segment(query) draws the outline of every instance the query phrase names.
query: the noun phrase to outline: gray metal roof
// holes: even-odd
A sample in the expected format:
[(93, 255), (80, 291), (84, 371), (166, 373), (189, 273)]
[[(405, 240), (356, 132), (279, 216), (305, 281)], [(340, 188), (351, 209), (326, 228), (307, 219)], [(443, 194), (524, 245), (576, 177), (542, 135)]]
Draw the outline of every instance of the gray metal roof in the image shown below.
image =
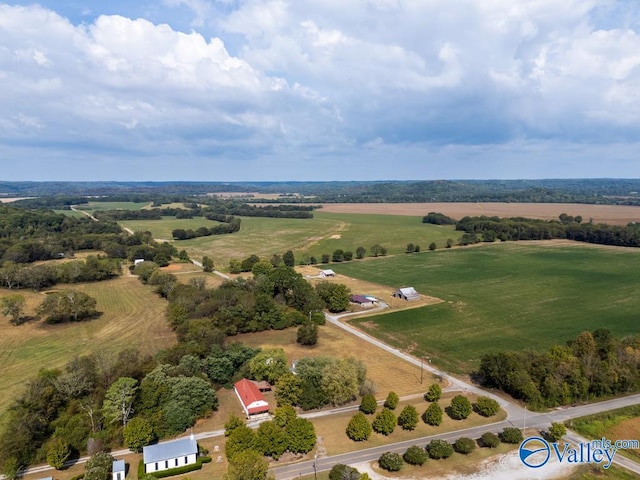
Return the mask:
[(149, 446), (143, 447), (143, 456), (145, 464), (153, 463), (198, 453), (197, 443), (194, 437), (186, 437), (180, 439)]
[(125, 461), (123, 460), (117, 460), (113, 462), (112, 470), (114, 473), (117, 472), (124, 472), (125, 470)]

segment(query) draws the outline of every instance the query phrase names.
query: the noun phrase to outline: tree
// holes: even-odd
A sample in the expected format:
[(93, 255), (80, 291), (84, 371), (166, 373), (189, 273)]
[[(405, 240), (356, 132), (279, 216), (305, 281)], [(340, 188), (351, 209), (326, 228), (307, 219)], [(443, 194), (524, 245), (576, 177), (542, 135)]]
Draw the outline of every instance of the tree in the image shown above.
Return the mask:
[(436, 402), (440, 399), (442, 394), (442, 390), (439, 384), (433, 383), (429, 388), (428, 392), (424, 394), (424, 399), (429, 402)]
[(342, 464), (335, 464), (331, 469), (329, 473), (329, 480), (359, 480), (362, 478), (358, 470), (352, 467)]
[(474, 408), (476, 412), (482, 416), (487, 417), (495, 416), (498, 412), (500, 407), (497, 401), (488, 397), (484, 396), (479, 396), (474, 404)]
[(326, 264), (329, 263), (330, 259), (330, 255), (326, 253), (323, 253), (321, 256), (321, 262), (322, 264)]
[(103, 412), (106, 418), (113, 422), (120, 421), (124, 427), (126, 426), (130, 416), (133, 412), (133, 402), (135, 394), (138, 389), (138, 380), (127, 377), (121, 377), (113, 383), (106, 393), (103, 405)]
[(343, 257), (344, 261), (351, 261), (353, 258), (353, 252), (351, 251), (344, 251), (344, 253)]
[(241, 451), (234, 455), (230, 460), (227, 472), (225, 476), (225, 480), (266, 480), (268, 476), (268, 463), (265, 457), (253, 450)]
[(297, 343), (307, 346), (312, 346), (316, 344), (318, 339), (318, 325), (312, 322), (307, 321), (298, 327), (297, 334)]
[(225, 454), (228, 460), (232, 460), (238, 453), (250, 450), (253, 451), (258, 452), (255, 444), (256, 442), (256, 434), (253, 429), (249, 428), (245, 424), (232, 430), (226, 441), (225, 448)]
[(335, 249), (332, 255), (332, 261), (335, 262), (342, 262), (344, 259), (344, 251), (341, 249)]
[(427, 445), (426, 450), (430, 458), (435, 459), (445, 459), (449, 457), (454, 453), (452, 445), (448, 442), (444, 440), (434, 439)]
[(15, 294), (17, 295), (11, 295), (4, 297), (0, 300), (0, 307), (3, 315), (7, 316), (11, 318), (11, 323), (15, 325), (20, 325), (21, 321), (24, 310), (25, 304), (25, 298), (21, 295)]
[(9, 480), (14, 480), (20, 477), (19, 476), (21, 466), (19, 462), (16, 457), (8, 457), (2, 465), (2, 471), (5, 477)]
[(305, 454), (312, 450), (316, 443), (316, 433), (312, 422), (303, 418), (296, 417), (287, 424), (285, 428), (287, 450), (295, 454), (301, 453)]
[(280, 377), (288, 372), (288, 367), (286, 355), (283, 349), (279, 348), (264, 349), (260, 352), (249, 361), (249, 369), (253, 378), (259, 381), (265, 380), (271, 383), (275, 384)]
[(449, 238), (446, 241), (446, 248), (452, 248), (452, 247), (454, 244), (454, 240)]
[(548, 435), (552, 442), (557, 442), (565, 435), (567, 431), (565, 426), (563, 423), (553, 422), (550, 427), (548, 431)]
[(277, 425), (272, 421), (268, 421), (260, 424), (256, 432), (255, 443), (256, 449), (266, 456), (269, 456), (276, 460), (287, 450), (287, 439), (284, 430)]
[(86, 463), (86, 472), (84, 476), (84, 480), (108, 480), (114, 459), (109, 453), (104, 452), (100, 452), (93, 455)]
[(428, 460), (428, 456), (425, 449), (417, 445), (413, 445), (407, 449), (403, 456), (405, 462), (411, 465), (416, 465), (420, 466), (424, 464)]
[(354, 441), (366, 441), (370, 436), (372, 432), (372, 427), (371, 425), (363, 413), (359, 412), (353, 416), (350, 420), (346, 429), (346, 433), (349, 438)]
[(358, 373), (354, 364), (348, 361), (348, 359), (344, 359), (337, 362), (333, 362), (322, 369), (321, 388), (326, 395), (329, 403), (336, 405), (342, 405), (351, 401), (356, 398), (359, 390)]
[(265, 260), (261, 260), (255, 264), (252, 269), (252, 274), (256, 277), (263, 275), (268, 275), (274, 268), (270, 261)]
[(325, 304), (331, 313), (344, 311), (349, 305), (351, 292), (345, 285), (326, 281), (322, 281), (317, 284), (315, 288), (318, 295)]
[(294, 267), (295, 265), (295, 258), (293, 253), (292, 250), (287, 250), (283, 256), (282, 258), (284, 265), (288, 266), (289, 267)]
[(391, 410), (385, 407), (381, 412), (377, 414), (376, 418), (372, 421), (372, 427), (375, 432), (382, 434), (386, 436), (392, 433), (397, 423), (397, 419)]
[(151, 276), (159, 267), (155, 262), (148, 261), (144, 261), (135, 266), (133, 273), (138, 276), (141, 281), (146, 284)]
[(465, 437), (461, 437), (456, 440), (453, 445), (454, 450), (459, 453), (467, 455), (471, 453), (476, 447), (475, 441), (469, 438)]
[(202, 260), (202, 264), (204, 272), (212, 272), (214, 269), (214, 262), (210, 257), (206, 256), (204, 256)]
[(46, 457), (47, 463), (56, 469), (59, 470), (63, 468), (71, 453), (68, 443), (61, 437), (55, 437), (48, 445)]
[(450, 417), (455, 420), (461, 420), (466, 419), (470, 415), (472, 411), (472, 407), (471, 403), (465, 396), (461, 395), (457, 395), (452, 399), (451, 404), (447, 412)]
[(505, 443), (512, 444), (518, 444), (522, 442), (523, 436), (521, 430), (517, 428), (513, 427), (505, 427), (503, 431), (500, 436), (500, 440)]
[(437, 246), (435, 242), (433, 242), (429, 244), (429, 247), (428, 247), (430, 251), (433, 251), (437, 249)]
[(404, 463), (402, 456), (400, 454), (391, 452), (384, 452), (380, 457), (378, 461), (379, 466), (383, 469), (389, 471), (399, 471)]
[(399, 401), (399, 397), (398, 396), (394, 391), (390, 391), (388, 394), (384, 403), (384, 407), (393, 410), (397, 407)]
[(96, 309), (96, 300), (84, 293), (70, 290), (51, 293), (47, 296), (38, 309), (38, 313), (45, 317), (46, 323), (58, 323), (70, 321), (76, 322), (90, 318), (95, 317), (98, 313)]
[(362, 413), (367, 414), (374, 414), (377, 408), (377, 403), (375, 398), (372, 394), (367, 394), (362, 397), (361, 403), (359, 408)]
[(302, 386), (302, 379), (288, 371), (279, 378), (275, 385), (275, 395), (278, 406), (289, 405), (297, 405), (302, 391), (301, 384)]
[(495, 434), (490, 432), (487, 432), (482, 435), (480, 440), (483, 447), (492, 448), (497, 448), (500, 443), (500, 441), (499, 437)]
[(155, 440), (155, 436), (152, 425), (147, 419), (140, 417), (136, 417), (129, 421), (123, 431), (123, 436), (125, 445), (134, 452), (138, 453), (142, 452), (143, 447), (148, 445)]
[(356, 258), (359, 259), (363, 259), (366, 253), (366, 249), (364, 247), (360, 246), (356, 248)]
[(377, 257), (381, 255), (382, 255), (382, 251), (383, 247), (378, 244), (376, 244), (372, 246), (370, 250), (372, 256)]
[(412, 405), (406, 405), (403, 409), (398, 417), (398, 424), (403, 430), (407, 430), (411, 431), (415, 429), (417, 425), (419, 420), (419, 416), (416, 408)]
[(416, 244), (414, 247), (414, 253), (419, 253), (421, 250), (420, 245)]
[(245, 422), (239, 417), (234, 413), (232, 412), (229, 416), (227, 420), (224, 425), (225, 431), (225, 436), (227, 437), (237, 428), (242, 426), (246, 426)]
[(429, 425), (434, 426), (439, 426), (442, 422), (443, 417), (443, 413), (442, 409), (438, 403), (434, 402), (435, 403), (431, 403), (424, 413), (422, 417), (424, 422)]

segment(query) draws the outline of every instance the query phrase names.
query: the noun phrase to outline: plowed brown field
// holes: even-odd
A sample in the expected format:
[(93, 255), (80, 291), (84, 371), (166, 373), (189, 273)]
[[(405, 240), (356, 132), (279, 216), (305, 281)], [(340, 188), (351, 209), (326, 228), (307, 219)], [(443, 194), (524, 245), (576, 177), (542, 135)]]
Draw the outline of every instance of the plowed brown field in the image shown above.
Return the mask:
[(517, 216), (549, 220), (558, 218), (561, 213), (575, 216), (580, 215), (586, 223), (591, 219), (596, 223), (604, 223), (618, 225), (624, 225), (633, 221), (640, 221), (640, 206), (571, 204), (507, 203), (343, 203), (322, 204), (321, 212), (343, 213), (378, 214), (416, 216), (423, 216), (430, 212), (439, 212), (458, 220), (465, 216), (481, 216), (515, 217)]

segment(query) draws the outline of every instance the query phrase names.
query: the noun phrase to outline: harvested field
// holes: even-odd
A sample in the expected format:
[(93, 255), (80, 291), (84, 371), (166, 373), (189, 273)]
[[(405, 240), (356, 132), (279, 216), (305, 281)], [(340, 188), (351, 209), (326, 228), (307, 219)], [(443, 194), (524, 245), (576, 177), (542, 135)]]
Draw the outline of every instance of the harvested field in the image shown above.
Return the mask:
[(618, 225), (625, 225), (630, 222), (640, 221), (640, 206), (571, 204), (507, 203), (364, 203), (360, 204), (354, 203), (338, 204), (322, 204), (321, 212), (371, 214), (401, 215), (406, 216), (423, 216), (430, 212), (439, 212), (458, 220), (465, 216), (482, 216), (514, 217), (518, 216), (548, 220), (557, 219), (562, 212), (573, 216), (580, 215), (586, 221), (592, 218), (594, 223), (604, 223)]

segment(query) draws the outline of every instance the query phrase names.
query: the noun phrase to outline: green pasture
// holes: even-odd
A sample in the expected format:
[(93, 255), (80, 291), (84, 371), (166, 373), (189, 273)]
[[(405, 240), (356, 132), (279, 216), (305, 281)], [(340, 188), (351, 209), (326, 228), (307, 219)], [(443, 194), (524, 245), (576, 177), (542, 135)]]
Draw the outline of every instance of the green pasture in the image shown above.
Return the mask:
[(461, 232), (457, 232), (450, 226), (442, 226), (423, 224), (420, 217), (364, 214), (342, 214), (314, 212), (314, 216), (322, 220), (335, 222), (336, 230), (334, 234), (325, 236), (320, 240), (308, 246), (303, 252), (315, 256), (319, 259), (323, 253), (331, 254), (335, 249), (349, 250), (354, 253), (359, 246), (363, 246), (367, 251), (367, 256), (373, 245), (378, 244), (387, 248), (390, 255), (405, 252), (408, 243), (419, 245), (422, 251), (427, 251), (430, 243), (435, 242), (439, 248), (444, 248), (448, 237), (456, 240), (461, 236)]
[(405, 348), (410, 345), (416, 355), (429, 355), (432, 361), (447, 369), (469, 372), (478, 366), (481, 354), (501, 350), (545, 349), (554, 344), (563, 344), (583, 331), (606, 327), (619, 336), (639, 334), (638, 313), (640, 309), (640, 256), (638, 251), (586, 246), (552, 246), (506, 243), (404, 255), (332, 265), (336, 273), (396, 287), (413, 286), (421, 293), (441, 298), (445, 303), (354, 320), (360, 328), (397, 346)]
[[(440, 247), (444, 246), (447, 238), (457, 239), (460, 234), (449, 227), (422, 224), (420, 217), (406, 217), (386, 215), (314, 213), (314, 219), (295, 219), (243, 217), (240, 231), (233, 234), (203, 237), (182, 241), (173, 241), (178, 249), (186, 249), (192, 258), (199, 259), (206, 255), (212, 258), (218, 267), (226, 269), (231, 258), (241, 259), (253, 254), (266, 258), (274, 254), (282, 254), (289, 249), (293, 250), (298, 262), (305, 253), (320, 260), (322, 253), (330, 254), (337, 249), (356, 251), (359, 245), (370, 251), (372, 245), (377, 243), (387, 248), (389, 254), (404, 252), (408, 243), (418, 244), (424, 251), (432, 241)], [(200, 218), (178, 220), (172, 217), (166, 217), (161, 220), (120, 221), (121, 225), (134, 231), (147, 230), (153, 234), (154, 238), (172, 240), (171, 231), (177, 228), (194, 229), (203, 226), (211, 226), (213, 222)]]

